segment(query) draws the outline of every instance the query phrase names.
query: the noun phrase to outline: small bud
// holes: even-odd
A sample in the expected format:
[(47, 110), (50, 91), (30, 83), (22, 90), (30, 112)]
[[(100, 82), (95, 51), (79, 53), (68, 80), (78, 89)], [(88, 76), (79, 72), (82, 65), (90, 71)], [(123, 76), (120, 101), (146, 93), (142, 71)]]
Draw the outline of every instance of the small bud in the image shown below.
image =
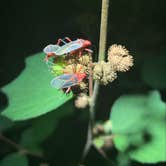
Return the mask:
[(79, 59), (79, 63), (83, 65), (88, 66), (88, 65), (91, 61), (91, 57), (88, 55), (83, 55), (85, 56), (81, 56)]
[(110, 46), (108, 50), (108, 61), (110, 61), (110, 57), (115, 56), (122, 56), (122, 57), (126, 55), (129, 55), (129, 52), (124, 46), (115, 44), (111, 46)]
[(107, 85), (109, 83), (113, 81), (117, 78), (117, 74), (114, 69), (112, 65), (110, 64), (112, 63), (101, 61), (97, 63), (96, 63), (93, 70), (93, 78), (98, 81), (102, 84)]
[(86, 67), (80, 64), (69, 64), (71, 65), (67, 65), (63, 70), (63, 72), (69, 74), (80, 73), (84, 73), (86, 69)]
[(133, 58), (130, 54), (129, 56), (129, 52), (124, 46), (120, 45), (117, 45), (115, 44), (111, 46), (108, 50), (108, 60), (112, 65), (115, 71), (119, 71), (124, 72), (129, 70), (131, 66), (132, 67), (133, 65)]
[(83, 93), (79, 95), (75, 101), (75, 106), (78, 108), (85, 108), (89, 103), (89, 98), (85, 93), (84, 95)]
[(87, 89), (88, 88), (86, 83), (84, 82), (80, 82), (79, 85), (81, 90)]
[(130, 68), (131, 67), (133, 66), (133, 57), (130, 55), (128, 55), (124, 57), (118, 56), (112, 56), (110, 59), (110, 63), (112, 63), (112, 66), (113, 64), (115, 70), (117, 71), (124, 72), (128, 71)]
[(93, 131), (92, 131), (94, 135), (104, 134), (102, 133), (104, 133), (104, 129), (102, 125), (103, 124), (96, 124), (93, 129)]

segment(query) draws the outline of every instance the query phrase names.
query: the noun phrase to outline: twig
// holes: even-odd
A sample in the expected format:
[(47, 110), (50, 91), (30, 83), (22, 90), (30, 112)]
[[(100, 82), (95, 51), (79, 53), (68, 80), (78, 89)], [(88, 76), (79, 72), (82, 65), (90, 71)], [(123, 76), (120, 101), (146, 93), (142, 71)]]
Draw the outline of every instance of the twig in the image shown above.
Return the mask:
[(43, 156), (41, 154), (37, 153), (31, 152), (18, 144), (13, 141), (5, 136), (1, 134), (0, 135), (0, 140), (1, 140), (10, 145), (17, 150), (22, 154), (26, 154), (37, 157), (41, 158)]

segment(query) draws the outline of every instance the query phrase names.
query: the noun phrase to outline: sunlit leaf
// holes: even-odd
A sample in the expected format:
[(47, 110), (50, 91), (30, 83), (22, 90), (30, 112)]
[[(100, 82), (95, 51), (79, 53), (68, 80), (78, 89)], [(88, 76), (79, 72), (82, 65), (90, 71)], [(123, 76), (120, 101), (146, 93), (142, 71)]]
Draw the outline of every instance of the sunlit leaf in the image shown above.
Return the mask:
[(37, 54), (27, 58), (26, 62), (26, 66), (24, 70), (20, 75), (20, 76), (10, 83), (2, 88), (2, 90), (7, 96), (9, 100), (9, 104), (7, 108), (1, 114), (13, 120), (23, 120), (36, 117), (51, 111), (54, 110), (62, 105), (67, 101), (72, 98), (72, 94), (67, 95), (62, 92), (63, 91), (57, 90), (55, 89), (50, 86), (50, 82), (53, 77), (50, 73), (46, 65), (43, 61), (44, 57), (44, 53), (41, 53)]
[(159, 92), (154, 91), (147, 95), (128, 95), (120, 97), (113, 105), (111, 114), (112, 126), (113, 134), (115, 135), (114, 140), (115, 145), (117, 149), (123, 152), (129, 154), (130, 158), (144, 163), (154, 163), (164, 161), (166, 161), (166, 141), (165, 143), (166, 137), (166, 127), (165, 123), (166, 113), (166, 104), (161, 100)]

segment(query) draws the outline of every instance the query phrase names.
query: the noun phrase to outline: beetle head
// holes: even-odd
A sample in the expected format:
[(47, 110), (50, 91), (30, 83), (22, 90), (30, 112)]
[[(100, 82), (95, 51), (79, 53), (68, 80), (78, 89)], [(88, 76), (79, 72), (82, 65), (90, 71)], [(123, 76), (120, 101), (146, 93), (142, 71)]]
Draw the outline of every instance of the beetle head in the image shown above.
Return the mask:
[(77, 77), (79, 82), (83, 80), (86, 76), (86, 74), (84, 73), (81, 73), (77, 74)]
[(84, 40), (84, 47), (87, 47), (91, 45), (91, 42), (88, 40)]

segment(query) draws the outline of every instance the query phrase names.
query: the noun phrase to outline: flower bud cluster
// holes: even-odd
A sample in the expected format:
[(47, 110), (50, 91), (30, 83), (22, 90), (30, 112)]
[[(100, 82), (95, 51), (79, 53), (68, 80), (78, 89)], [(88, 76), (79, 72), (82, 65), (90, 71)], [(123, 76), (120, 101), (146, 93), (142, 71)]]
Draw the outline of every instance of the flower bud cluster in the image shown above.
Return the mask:
[(117, 77), (117, 72), (125, 72), (129, 70), (133, 65), (133, 58), (130, 54), (129, 56), (129, 52), (124, 46), (113, 44), (108, 50), (108, 56), (107, 58), (108, 62), (102, 61), (97, 62), (99, 63), (94, 63), (93, 74), (93, 78), (101, 83), (101, 84), (106, 85), (111, 82), (114, 81)]
[(125, 72), (129, 70), (131, 66), (132, 68), (133, 64), (133, 58), (130, 54), (129, 56), (129, 51), (123, 46), (114, 44), (114, 45), (111, 46), (108, 50), (108, 58), (107, 58), (108, 60), (113, 66), (115, 70), (116, 71)]
[(117, 74), (114, 69), (112, 65), (108, 62), (101, 61), (97, 63), (96, 63), (94, 68), (93, 71), (93, 77), (95, 80), (99, 80), (101, 84), (106, 85), (110, 82), (114, 81), (117, 77)]

